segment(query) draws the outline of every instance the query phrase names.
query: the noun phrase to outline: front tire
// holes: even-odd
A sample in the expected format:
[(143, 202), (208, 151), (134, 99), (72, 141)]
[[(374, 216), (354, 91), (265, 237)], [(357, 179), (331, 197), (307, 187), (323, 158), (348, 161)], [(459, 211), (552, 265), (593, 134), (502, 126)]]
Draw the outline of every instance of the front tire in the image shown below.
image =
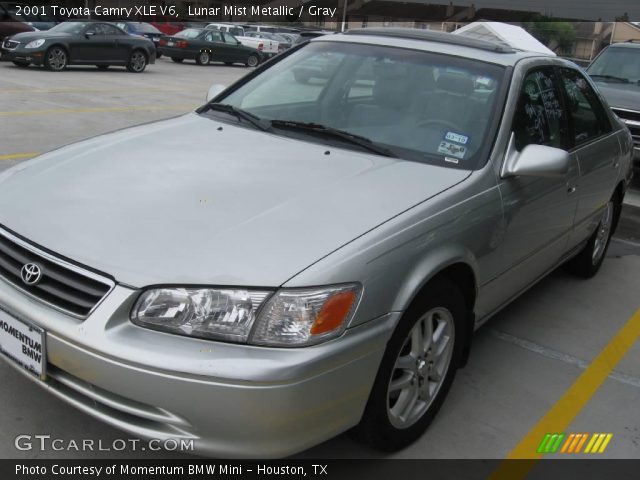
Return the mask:
[(146, 55), (143, 51), (139, 50), (134, 50), (131, 55), (126, 67), (129, 72), (136, 73), (141, 73), (145, 70), (147, 63), (147, 59)]
[(260, 62), (260, 60), (258, 56), (254, 54), (250, 54), (247, 58), (245, 62), (245, 65), (252, 68), (257, 66)]
[(417, 299), (405, 313), (388, 343), (361, 422), (353, 431), (355, 436), (376, 448), (385, 451), (394, 451), (404, 447), (421, 436), (438, 412), (452, 384), (456, 371), (462, 360), (466, 336), (468, 335), (466, 301), (459, 288), (449, 280), (436, 280), (427, 286), (425, 295)]
[(44, 66), (48, 70), (58, 72), (63, 70), (67, 67), (68, 63), (68, 57), (67, 53), (65, 49), (59, 46), (54, 46), (49, 48), (45, 54)]
[(620, 201), (615, 196), (606, 204), (597, 227), (585, 246), (580, 252), (566, 264), (568, 270), (575, 275), (585, 278), (590, 278), (596, 275), (600, 268), (603, 262), (618, 218), (622, 207)]

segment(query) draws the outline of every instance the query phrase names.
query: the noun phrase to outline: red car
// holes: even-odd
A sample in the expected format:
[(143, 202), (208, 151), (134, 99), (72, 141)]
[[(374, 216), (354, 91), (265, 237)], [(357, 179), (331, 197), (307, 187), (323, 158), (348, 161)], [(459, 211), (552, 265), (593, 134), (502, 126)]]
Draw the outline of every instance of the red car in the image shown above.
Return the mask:
[(8, 11), (4, 6), (0, 4), (0, 43), (5, 38), (18, 33), (34, 31), (34, 28), (27, 24), (19, 20)]
[(166, 35), (169, 36), (173, 35), (187, 28), (185, 22), (178, 22), (160, 18), (156, 18), (156, 20), (149, 23)]

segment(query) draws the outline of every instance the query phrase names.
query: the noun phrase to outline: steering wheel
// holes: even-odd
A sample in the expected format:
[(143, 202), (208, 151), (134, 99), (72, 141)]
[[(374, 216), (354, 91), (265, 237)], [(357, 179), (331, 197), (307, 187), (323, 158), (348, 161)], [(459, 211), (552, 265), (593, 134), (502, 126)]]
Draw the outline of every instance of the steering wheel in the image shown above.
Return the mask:
[(416, 125), (420, 127), (424, 127), (433, 125), (438, 126), (444, 126), (444, 127), (454, 131), (461, 131), (460, 127), (448, 121), (440, 119), (427, 119), (418, 121)]

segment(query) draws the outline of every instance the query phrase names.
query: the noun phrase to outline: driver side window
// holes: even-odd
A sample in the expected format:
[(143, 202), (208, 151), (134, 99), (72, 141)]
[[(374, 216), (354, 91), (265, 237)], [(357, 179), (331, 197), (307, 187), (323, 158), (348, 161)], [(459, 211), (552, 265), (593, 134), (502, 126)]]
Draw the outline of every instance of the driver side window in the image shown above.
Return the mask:
[(557, 85), (556, 75), (552, 66), (531, 71), (525, 76), (520, 92), (518, 102), (514, 116), (512, 131), (514, 132), (516, 149), (520, 151), (529, 144), (535, 144), (561, 148), (565, 147), (566, 117), (563, 110)]

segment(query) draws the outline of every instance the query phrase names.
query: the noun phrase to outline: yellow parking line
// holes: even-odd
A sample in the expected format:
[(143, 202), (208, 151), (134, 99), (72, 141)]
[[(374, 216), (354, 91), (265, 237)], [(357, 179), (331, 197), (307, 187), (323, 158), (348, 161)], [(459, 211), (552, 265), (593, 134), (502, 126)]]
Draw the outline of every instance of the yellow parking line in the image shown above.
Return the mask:
[(40, 154), (39, 152), (24, 152), (26, 153), (22, 153), (6, 154), (0, 155), (0, 161), (5, 160), (21, 159), (34, 157)]
[(17, 116), (46, 115), (77, 113), (93, 113), (114, 112), (139, 111), (181, 110), (186, 111), (196, 108), (199, 105), (189, 104), (179, 104), (177, 105), (160, 105), (132, 106), (110, 107), (78, 108), (45, 109), (37, 110), (13, 111), (0, 111), (0, 116)]
[[(543, 454), (537, 452), (537, 447), (544, 435), (550, 432), (561, 432), (565, 430), (589, 401), (619, 362), (640, 336), (640, 309), (631, 318), (616, 334), (559, 400), (538, 422), (509, 454), (506, 458), (490, 476), (489, 480), (511, 480), (524, 479), (536, 462)], [(515, 462), (508, 460), (525, 459), (531, 460), (526, 462)]]

